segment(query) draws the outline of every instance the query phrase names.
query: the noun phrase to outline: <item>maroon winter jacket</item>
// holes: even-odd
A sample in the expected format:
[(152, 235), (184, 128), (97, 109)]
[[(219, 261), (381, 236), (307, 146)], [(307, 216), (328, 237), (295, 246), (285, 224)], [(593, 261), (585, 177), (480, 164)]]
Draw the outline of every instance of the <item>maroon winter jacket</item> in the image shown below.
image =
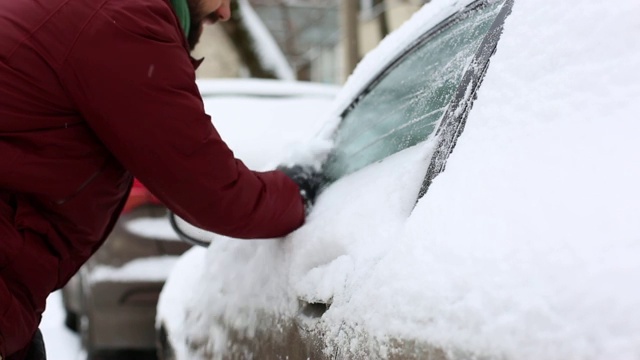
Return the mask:
[(194, 67), (179, 23), (167, 0), (1, 0), (0, 5), (0, 356), (21, 359), (20, 351), (27, 346), (39, 323), (47, 295), (65, 284), (68, 280), (105, 239), (120, 211), (134, 175), (172, 210), (195, 225), (218, 233), (241, 238), (260, 238), (281, 236), (300, 226), (304, 218), (303, 204), (296, 184), (280, 172), (253, 173), (237, 160), (217, 132), (205, 112), (195, 81)]

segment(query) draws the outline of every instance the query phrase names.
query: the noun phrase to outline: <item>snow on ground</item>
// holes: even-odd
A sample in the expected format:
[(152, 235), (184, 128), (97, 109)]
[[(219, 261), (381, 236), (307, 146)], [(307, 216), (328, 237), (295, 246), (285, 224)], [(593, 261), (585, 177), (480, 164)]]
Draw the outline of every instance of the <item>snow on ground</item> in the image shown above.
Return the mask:
[[(403, 337), (432, 343), (464, 359), (467, 355), (504, 359), (638, 359), (640, 355), (640, 292), (634, 283), (640, 274), (640, 155), (636, 138), (640, 131), (637, 113), (640, 91), (640, 4), (634, 0), (616, 2), (571, 0), (517, 0), (466, 127), (445, 169), (413, 210), (405, 202), (420, 184), (413, 176), (430, 152), (429, 145), (415, 147), (339, 181), (322, 195), (305, 226), (284, 240), (258, 241), (216, 240), (201, 261), (207, 263), (199, 285), (184, 291), (180, 300), (190, 307), (189, 328), (180, 329), (189, 338), (208, 342), (209, 349), (222, 350), (227, 346), (221, 324), (253, 334), (258, 310), (268, 309), (276, 314), (295, 315), (298, 300), (333, 302), (323, 317), (323, 330), (334, 346), (348, 351), (362, 345), (364, 331), (383, 341), (388, 337)], [(437, 0), (426, 6), (407, 28), (417, 28), (466, 2)], [(364, 80), (377, 65), (367, 59), (352, 78)], [(381, 56), (390, 58), (394, 46), (388, 44)]]
[(77, 334), (71, 331), (64, 326), (64, 312), (61, 292), (59, 291), (50, 295), (47, 301), (47, 307), (42, 320), (40, 327), (43, 334), (48, 359), (53, 360), (80, 360), (82, 355), (81, 345), (80, 340)]

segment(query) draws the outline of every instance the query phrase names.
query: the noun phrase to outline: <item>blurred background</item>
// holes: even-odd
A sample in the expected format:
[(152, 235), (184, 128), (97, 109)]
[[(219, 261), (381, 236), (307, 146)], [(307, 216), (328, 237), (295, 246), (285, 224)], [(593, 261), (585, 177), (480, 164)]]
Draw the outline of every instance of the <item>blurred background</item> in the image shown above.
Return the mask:
[(206, 58), (196, 74), (201, 78), (232, 77), (246, 77), (291, 79), (341, 85), (364, 54), (371, 50), (389, 33), (397, 28), (424, 4), (427, 0), (238, 0), (233, 3), (233, 18), (228, 22), (206, 27), (202, 38), (194, 53), (195, 58)]

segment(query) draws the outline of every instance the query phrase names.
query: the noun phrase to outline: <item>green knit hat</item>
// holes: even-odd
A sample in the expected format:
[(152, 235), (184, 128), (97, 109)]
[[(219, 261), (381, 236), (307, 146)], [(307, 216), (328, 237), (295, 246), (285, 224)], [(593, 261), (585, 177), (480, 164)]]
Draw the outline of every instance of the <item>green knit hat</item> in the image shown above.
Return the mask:
[(187, 0), (171, 0), (171, 3), (175, 11), (180, 22), (182, 28), (186, 37), (188, 36), (191, 24), (191, 21), (189, 9), (187, 2)]

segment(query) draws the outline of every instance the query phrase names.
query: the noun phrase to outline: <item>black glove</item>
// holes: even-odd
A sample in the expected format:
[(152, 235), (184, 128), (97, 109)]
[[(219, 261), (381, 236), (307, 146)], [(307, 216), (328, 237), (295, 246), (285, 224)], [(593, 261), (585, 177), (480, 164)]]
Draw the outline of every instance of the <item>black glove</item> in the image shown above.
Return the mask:
[(283, 166), (277, 166), (277, 170), (284, 172), (285, 174), (297, 184), (300, 190), (301, 197), (303, 198), (305, 206), (305, 213), (309, 212), (315, 200), (322, 185), (325, 183), (322, 176), (312, 168), (308, 166), (295, 165), (291, 167)]

